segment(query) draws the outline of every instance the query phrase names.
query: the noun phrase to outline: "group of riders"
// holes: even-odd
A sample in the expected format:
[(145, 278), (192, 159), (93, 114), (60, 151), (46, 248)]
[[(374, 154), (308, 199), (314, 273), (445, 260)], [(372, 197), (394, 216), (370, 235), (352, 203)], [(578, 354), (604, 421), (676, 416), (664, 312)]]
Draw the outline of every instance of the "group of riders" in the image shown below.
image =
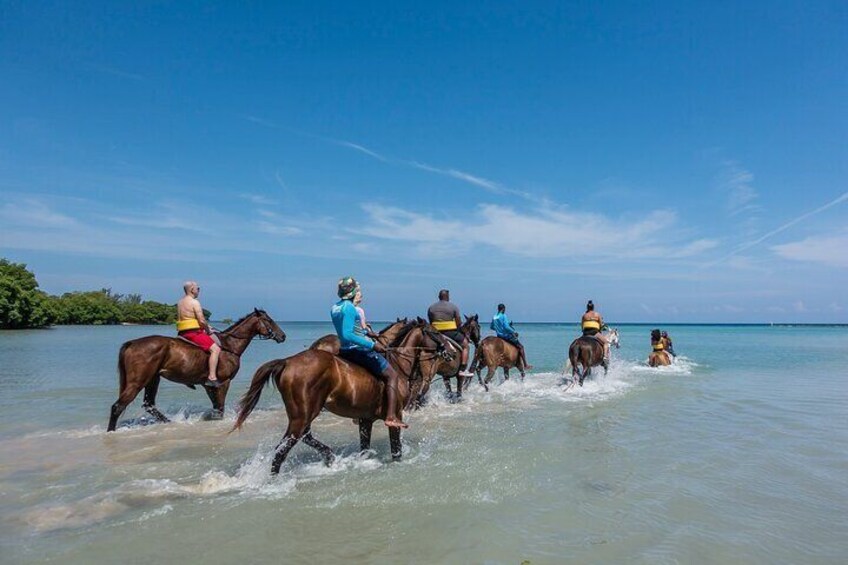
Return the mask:
[[(407, 428), (402, 419), (402, 408), (397, 398), (398, 373), (386, 359), (386, 347), (376, 339), (377, 335), (369, 325), (362, 304), (362, 288), (353, 277), (345, 277), (338, 281), (337, 293), (339, 300), (331, 306), (330, 316), (340, 343), (338, 356), (349, 362), (361, 366), (386, 383), (387, 401), (387, 416), (384, 423), (391, 428)], [(221, 347), (204, 315), (199, 299), (200, 287), (194, 280), (184, 283), (184, 296), (177, 305), (177, 334), (208, 352), (208, 377), (202, 385), (213, 388), (221, 386), (216, 373)], [(473, 373), (468, 370), (470, 342), (467, 335), (460, 330), (462, 325), (460, 309), (450, 301), (450, 291), (443, 289), (438, 292), (438, 300), (428, 308), (428, 321), (434, 329), (457, 344), (461, 351), (459, 378), (470, 378)], [(513, 324), (506, 312), (506, 306), (500, 303), (489, 327), (497, 336), (517, 348), (523, 368), (532, 368), (527, 361), (525, 349)], [(590, 299), (581, 320), (583, 336), (597, 339), (603, 346), (605, 359), (609, 359), (610, 339), (601, 331), (607, 329), (601, 314), (595, 310), (594, 304)], [(674, 354), (671, 340), (666, 332), (653, 330), (651, 342), (653, 351)], [(612, 338), (617, 341), (617, 331), (613, 330)]]
[[(329, 311), (339, 342), (339, 357), (362, 367), (386, 383), (387, 403), (386, 426), (393, 428), (407, 428), (403, 420), (403, 408), (397, 398), (398, 373), (386, 359), (386, 347), (376, 339), (377, 335), (368, 323), (362, 305), (362, 289), (354, 277), (346, 277), (338, 281), (338, 300)], [(183, 286), (184, 295), (177, 305), (177, 330), (179, 337), (191, 342), (209, 353), (207, 378), (203, 385), (215, 389), (221, 385), (217, 375), (218, 360), (221, 352), (221, 346), (206, 319), (199, 301), (200, 287), (195, 281), (187, 281)], [(459, 308), (450, 299), (450, 291), (441, 289), (437, 300), (426, 310), (429, 324), (442, 335), (456, 343), (460, 350), (459, 378), (470, 378), (473, 374), (468, 368), (470, 343), (467, 335), (461, 331), (462, 319)], [(490, 326), (496, 336), (517, 348), (522, 367), (530, 370), (525, 349), (503, 303), (498, 305)], [(602, 315), (595, 309), (595, 305), (590, 299), (580, 322), (583, 336), (596, 339), (603, 347), (605, 361), (610, 359), (610, 339), (602, 332), (607, 329)], [(652, 355), (664, 357), (670, 362), (668, 355), (675, 355), (672, 341), (667, 332), (656, 329), (651, 332)], [(612, 338), (617, 341), (617, 332), (613, 329)]]

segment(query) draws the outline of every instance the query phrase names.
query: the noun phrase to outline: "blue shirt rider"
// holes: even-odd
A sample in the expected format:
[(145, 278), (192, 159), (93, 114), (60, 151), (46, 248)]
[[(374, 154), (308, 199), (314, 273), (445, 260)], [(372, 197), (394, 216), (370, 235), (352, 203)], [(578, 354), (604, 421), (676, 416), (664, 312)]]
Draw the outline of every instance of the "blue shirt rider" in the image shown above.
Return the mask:
[(387, 403), (385, 426), (405, 428), (409, 426), (402, 421), (402, 408), (397, 398), (398, 382), (398, 374), (384, 357), (385, 347), (379, 343), (368, 338), (365, 334), (358, 311), (353, 302), (354, 297), (361, 293), (359, 285), (353, 277), (345, 277), (338, 282), (338, 295), (340, 300), (331, 307), (331, 318), (340, 342), (339, 357), (354, 364), (361, 366), (386, 383)]
[(514, 329), (513, 324), (505, 312), (505, 305), (501, 303), (497, 306), (498, 311), (493, 317), (490, 327), (496, 334), (500, 338), (510, 343), (518, 348), (521, 360), (526, 369), (530, 369), (533, 367), (527, 363), (526, 354), (524, 347), (518, 339), (518, 332)]

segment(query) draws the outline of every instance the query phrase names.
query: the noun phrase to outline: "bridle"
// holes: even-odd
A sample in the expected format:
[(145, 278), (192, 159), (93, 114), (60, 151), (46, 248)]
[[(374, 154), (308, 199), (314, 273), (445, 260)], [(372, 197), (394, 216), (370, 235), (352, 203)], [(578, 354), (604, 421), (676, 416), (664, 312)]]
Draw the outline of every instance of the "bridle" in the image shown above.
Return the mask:
[[(269, 328), (261, 314), (260, 313), (250, 314), (257, 317), (259, 328), (259, 332), (251, 335), (239, 335), (235, 332), (237, 328), (228, 329), (218, 333), (222, 336), (242, 340), (258, 340), (262, 341), (272, 339), (276, 340), (280, 337), (275, 330)], [(234, 351), (224, 348), (222, 344), (221, 349), (230, 353), (238, 355)], [(240, 326), (244, 324), (239, 324)]]
[[(420, 326), (422, 333), (436, 343), (436, 347), (418, 346), (392, 347), (385, 347), (387, 356), (391, 355), (412, 361), (412, 366), (409, 374), (407, 378), (410, 383), (416, 382), (423, 379), (423, 374), (421, 374), (420, 365), (422, 361), (431, 361), (436, 359), (440, 359), (448, 361), (453, 359), (453, 353), (447, 349), (440, 336), (436, 334), (425, 326)], [(431, 352), (430, 356), (423, 356), (422, 352)]]

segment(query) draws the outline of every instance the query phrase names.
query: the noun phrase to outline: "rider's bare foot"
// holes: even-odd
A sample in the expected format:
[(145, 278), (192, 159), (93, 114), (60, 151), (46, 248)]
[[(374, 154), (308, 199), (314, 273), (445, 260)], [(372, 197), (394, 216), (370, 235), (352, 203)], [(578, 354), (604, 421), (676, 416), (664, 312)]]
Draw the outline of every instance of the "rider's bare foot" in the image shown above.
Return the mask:
[(384, 422), (386, 427), (399, 428), (404, 429), (409, 427), (408, 424), (396, 419), (386, 419)]
[(530, 370), (534, 368), (534, 366), (530, 364), (525, 364), (524, 367), (525, 370)]

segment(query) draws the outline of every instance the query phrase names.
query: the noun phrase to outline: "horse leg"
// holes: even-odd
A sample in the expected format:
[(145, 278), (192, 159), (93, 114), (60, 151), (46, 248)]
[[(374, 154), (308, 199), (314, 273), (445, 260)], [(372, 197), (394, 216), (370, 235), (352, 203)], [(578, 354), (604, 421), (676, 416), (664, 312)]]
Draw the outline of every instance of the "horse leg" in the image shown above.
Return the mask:
[(609, 364), (608, 360), (604, 359), (603, 363), (602, 361), (602, 366), (604, 370), (604, 375), (606, 376), (608, 372), (609, 368)]
[(442, 376), (445, 389), (445, 395), (448, 400), (453, 402), (454, 396), (450, 382), (450, 377), (446, 376)]
[(369, 450), (371, 446), (371, 437), (374, 421), (360, 417), (359, 422), (360, 450), (362, 452)]
[(324, 459), (325, 466), (330, 466), (334, 460), (335, 456), (329, 446), (321, 442), (314, 437), (311, 432), (311, 428), (307, 429), (302, 438), (302, 441), (307, 445), (318, 451)]
[(167, 423), (171, 421), (155, 406), (155, 402), (161, 378), (158, 374), (145, 386), (145, 391), (143, 403), (143, 408), (159, 422), (162, 423)]
[(482, 383), (487, 393), (489, 390), (488, 385), (494, 377), (496, 371), (496, 367), (491, 366), (487, 366), (487, 374), (485, 378)]
[(504, 381), (508, 381), (509, 379), (509, 368), (507, 367), (503, 367), (504, 377)]
[(133, 383), (126, 385), (125, 389), (120, 392), (118, 400), (111, 406), (110, 419), (107, 429), (107, 431), (115, 431), (118, 419), (125, 410), (128, 405), (131, 404), (137, 395), (141, 388), (138, 384)]
[(402, 456), (402, 449), (400, 428), (390, 428), (389, 431), (390, 445), (391, 455), (393, 461), (399, 461)]
[(290, 426), (282, 440), (278, 444), (275, 449), (275, 455), (272, 464), (271, 472), (274, 476), (279, 473), (282, 464), (291, 450), (298, 442), (299, 438), (292, 436), (290, 432)]
[(217, 388), (205, 386), (203, 387), (212, 404), (212, 409), (203, 416), (203, 420), (219, 420), (223, 419), (224, 407), (224, 400), (230, 384), (229, 380), (225, 381)]

